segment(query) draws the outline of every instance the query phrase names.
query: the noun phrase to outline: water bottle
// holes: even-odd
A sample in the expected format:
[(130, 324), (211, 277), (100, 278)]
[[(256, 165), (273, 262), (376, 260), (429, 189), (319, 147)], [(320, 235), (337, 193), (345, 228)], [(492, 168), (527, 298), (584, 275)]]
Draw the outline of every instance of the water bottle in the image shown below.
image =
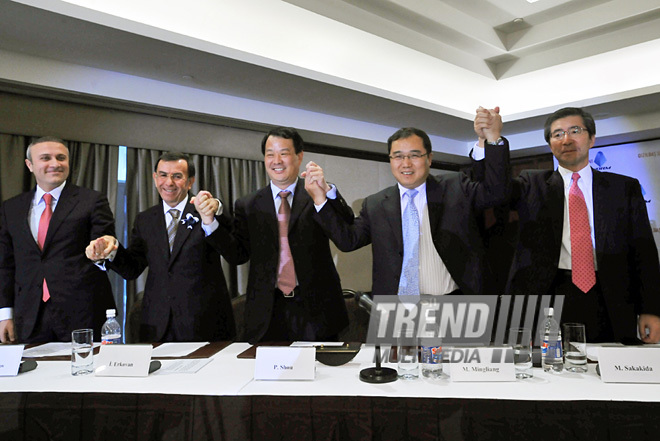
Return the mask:
[(554, 308), (547, 308), (546, 317), (542, 326), (542, 365), (544, 372), (558, 373), (563, 371), (562, 341), (561, 332), (558, 323), (554, 318)]
[(106, 314), (107, 319), (102, 327), (101, 332), (102, 345), (111, 344), (121, 344), (122, 342), (121, 326), (120, 325), (115, 318), (116, 314), (116, 309), (107, 309)]
[(422, 362), (422, 376), (429, 378), (438, 378), (442, 377), (442, 346), (422, 346), (421, 350)]

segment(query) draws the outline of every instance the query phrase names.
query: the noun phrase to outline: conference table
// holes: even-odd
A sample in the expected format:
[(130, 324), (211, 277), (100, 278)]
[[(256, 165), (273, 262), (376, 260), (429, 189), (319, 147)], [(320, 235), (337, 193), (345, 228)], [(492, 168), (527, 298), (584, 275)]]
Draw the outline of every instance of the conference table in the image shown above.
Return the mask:
[(314, 381), (267, 381), (254, 379), (255, 359), (237, 358), (251, 347), (246, 343), (211, 343), (211, 362), (194, 374), (157, 371), (146, 377), (125, 378), (119, 377), (71, 376), (69, 361), (39, 360), (37, 369), (11, 377), (0, 377), (0, 440), (371, 440), (441, 439), (445, 440), (518, 439), (526, 440), (605, 439), (657, 440), (660, 436), (660, 384), (603, 384), (591, 363), (585, 374), (568, 373), (552, 374), (534, 367), (533, 378), (511, 382), (452, 382), (450, 378), (405, 380), (373, 385), (359, 380), (360, 369), (373, 366), (374, 348), (365, 345), (353, 360), (341, 366), (327, 366), (317, 362)]

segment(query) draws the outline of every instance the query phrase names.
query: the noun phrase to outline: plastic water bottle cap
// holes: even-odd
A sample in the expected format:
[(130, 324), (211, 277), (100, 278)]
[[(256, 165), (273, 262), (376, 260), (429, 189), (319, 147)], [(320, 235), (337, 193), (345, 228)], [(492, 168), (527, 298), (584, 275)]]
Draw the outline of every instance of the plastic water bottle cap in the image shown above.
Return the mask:
[(116, 310), (114, 309), (107, 309), (106, 312), (106, 317), (115, 317), (116, 315)]

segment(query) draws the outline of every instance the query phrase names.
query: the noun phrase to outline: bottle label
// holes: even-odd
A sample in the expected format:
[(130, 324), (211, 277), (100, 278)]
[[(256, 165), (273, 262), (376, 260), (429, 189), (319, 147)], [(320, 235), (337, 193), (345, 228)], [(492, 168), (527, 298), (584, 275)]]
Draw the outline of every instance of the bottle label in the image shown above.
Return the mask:
[(422, 359), (423, 363), (430, 364), (440, 364), (442, 361), (442, 346), (422, 346)]
[(548, 356), (554, 358), (563, 358), (562, 348), (562, 344), (561, 339), (554, 340), (550, 340), (544, 339), (541, 347), (542, 351), (542, 356), (544, 357)]

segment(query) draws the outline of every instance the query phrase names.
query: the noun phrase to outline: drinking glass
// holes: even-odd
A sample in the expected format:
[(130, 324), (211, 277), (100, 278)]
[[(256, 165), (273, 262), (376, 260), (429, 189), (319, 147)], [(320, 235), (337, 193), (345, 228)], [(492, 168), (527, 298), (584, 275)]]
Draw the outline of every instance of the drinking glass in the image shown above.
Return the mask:
[(509, 331), (509, 343), (513, 348), (514, 363), (516, 378), (519, 379), (524, 379), (533, 377), (532, 368), (532, 334), (530, 328), (511, 328)]
[(565, 361), (565, 370), (572, 372), (583, 373), (587, 371), (586, 335), (585, 330), (585, 325), (578, 323), (565, 323), (563, 326), (563, 346)]
[(411, 332), (407, 336), (399, 338), (399, 343), (397, 349), (397, 365), (398, 377), (402, 379), (409, 380), (417, 379), (419, 376), (419, 359), (417, 339), (413, 338)]
[(91, 374), (93, 371), (93, 329), (79, 329), (72, 332), (72, 347), (71, 370), (72, 375), (77, 376)]

